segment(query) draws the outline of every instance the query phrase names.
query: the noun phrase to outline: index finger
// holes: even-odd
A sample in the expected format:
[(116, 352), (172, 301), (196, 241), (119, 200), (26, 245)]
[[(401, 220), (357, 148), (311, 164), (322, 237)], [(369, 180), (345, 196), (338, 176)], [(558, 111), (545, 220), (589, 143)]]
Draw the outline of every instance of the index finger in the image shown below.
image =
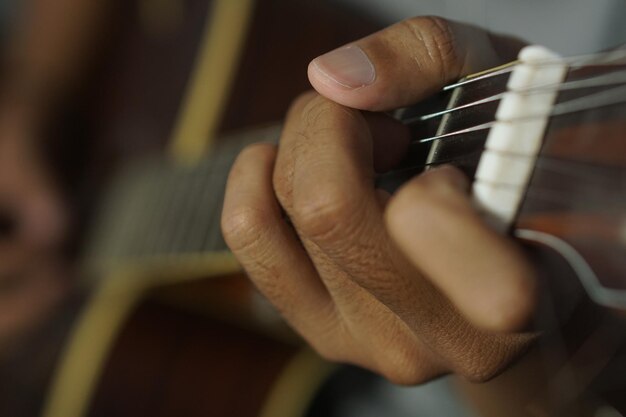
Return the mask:
[(429, 16), (409, 19), (316, 58), (309, 64), (308, 73), (310, 82), (320, 94), (340, 104), (363, 110), (378, 111), (389, 110), (412, 104), (437, 91), (447, 84), (467, 74), (512, 60), (523, 44), (513, 39), (491, 34), (476, 27), (446, 20), (441, 18)]

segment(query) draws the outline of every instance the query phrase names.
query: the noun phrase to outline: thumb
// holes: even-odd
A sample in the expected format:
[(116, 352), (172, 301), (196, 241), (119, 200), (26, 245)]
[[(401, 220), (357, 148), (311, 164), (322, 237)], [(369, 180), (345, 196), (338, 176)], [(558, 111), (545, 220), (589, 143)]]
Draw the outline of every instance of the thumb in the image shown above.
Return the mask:
[(374, 34), (315, 58), (308, 66), (308, 75), (312, 86), (322, 95), (340, 104), (359, 109), (373, 111), (382, 111), (410, 105), (424, 98), (466, 74), (496, 65), (513, 58), (522, 45), (519, 41), (493, 35), (475, 27), (445, 20), (437, 17), (417, 17), (396, 24)]

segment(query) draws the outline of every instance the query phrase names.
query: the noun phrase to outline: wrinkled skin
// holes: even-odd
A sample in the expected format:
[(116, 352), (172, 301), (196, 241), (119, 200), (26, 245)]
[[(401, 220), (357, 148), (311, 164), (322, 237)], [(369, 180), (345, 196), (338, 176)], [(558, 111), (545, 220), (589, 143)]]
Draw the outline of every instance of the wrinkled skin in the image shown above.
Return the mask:
[(534, 307), (536, 287), (534, 271), (515, 243), (491, 230), (472, 207), (468, 194), (469, 183), (457, 169), (446, 167), (432, 170), (410, 181), (393, 196), (375, 188), (374, 176), (397, 165), (409, 142), (405, 128), (378, 112), (412, 104), (465, 74), (507, 60), (500, 52), (506, 49), (514, 55), (519, 45), (512, 41), (495, 37), (477, 29), (431, 17), (409, 19), (349, 45), (350, 57), (359, 56), (358, 69), (341, 54), (319, 56), (309, 65), (309, 78), (316, 91), (297, 98), (288, 114), (279, 145), (255, 144), (242, 151), (230, 172), (221, 224), (227, 242), (259, 290), (276, 306), (286, 319), (324, 358), (357, 364), (404, 385), (418, 383), (452, 371), (474, 380), (486, 380), (502, 370), (527, 347), (534, 334), (521, 331)]

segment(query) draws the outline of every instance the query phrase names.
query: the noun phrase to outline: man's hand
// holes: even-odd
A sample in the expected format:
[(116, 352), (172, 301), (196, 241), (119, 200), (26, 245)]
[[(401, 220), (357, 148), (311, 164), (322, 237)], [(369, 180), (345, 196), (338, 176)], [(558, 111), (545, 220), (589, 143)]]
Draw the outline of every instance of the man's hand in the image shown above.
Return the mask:
[(66, 230), (67, 216), (61, 197), (44, 163), (36, 138), (38, 121), (29, 108), (19, 106), (12, 102), (0, 100), (0, 354), (45, 317), (52, 307), (60, 301), (69, 288), (64, 274), (60, 252)]
[(522, 351), (533, 336), (527, 333), (493, 332), (521, 328), (533, 308), (535, 286), (532, 270), (516, 245), (488, 228), (474, 211), (467, 196), (468, 183), (461, 173), (450, 167), (433, 170), (411, 181), (393, 197), (374, 187), (375, 173), (390, 169), (401, 159), (409, 140), (406, 129), (385, 116), (356, 110), (382, 111), (414, 103), (466, 73), (478, 69), (476, 61), (488, 66), (501, 61), (489, 44), (490, 36), (476, 29), (433, 18), (417, 18), (399, 24), (314, 60), (309, 67), (309, 79), (321, 95), (311, 93), (298, 98), (289, 112), (279, 147), (260, 143), (244, 150), (233, 165), (227, 188), (222, 223), (225, 239), (259, 289), (273, 302), (289, 322), (312, 346), (329, 359), (354, 363), (373, 370), (398, 383), (418, 383), (447, 372), (456, 372), (475, 380), (489, 379)]
[(40, 130), (79, 88), (98, 48), (101, 29), (106, 27), (111, 2), (106, 0), (85, 1), (81, 0), (30, 0), (21, 2), (2, 47), (3, 77), (0, 81), (0, 352), (44, 318), (69, 290), (66, 267), (60, 254), (67, 230), (68, 214), (56, 185), (43, 161), (41, 138), (46, 138), (49, 133)]

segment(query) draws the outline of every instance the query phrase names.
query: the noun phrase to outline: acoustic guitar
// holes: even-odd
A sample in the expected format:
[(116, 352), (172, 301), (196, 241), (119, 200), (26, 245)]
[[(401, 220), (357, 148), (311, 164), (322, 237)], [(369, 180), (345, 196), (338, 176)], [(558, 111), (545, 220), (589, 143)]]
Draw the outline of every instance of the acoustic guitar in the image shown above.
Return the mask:
[[(467, 387), (482, 408), (495, 408), (496, 401), (508, 401), (509, 415), (617, 415), (624, 410), (624, 345), (626, 326), (617, 312), (626, 306), (626, 239), (624, 228), (626, 217), (626, 142), (623, 137), (626, 105), (624, 68), (626, 57), (624, 50), (563, 59), (537, 46), (523, 50), (517, 62), (467, 77), (424, 103), (398, 111), (397, 117), (412, 127), (415, 139), (403, 165), (379, 177), (379, 185), (391, 190), (426, 168), (449, 162), (458, 166), (474, 179), (473, 194), (477, 206), (494, 227), (524, 242), (555, 289), (539, 311), (537, 326), (547, 330), (529, 356), (493, 382), (502, 387), (500, 399), (487, 398), (474, 386)], [(125, 319), (145, 293), (198, 277), (215, 276), (208, 298), (198, 297), (200, 286), (189, 285), (198, 292), (179, 294), (171, 288), (158, 295), (162, 301), (201, 308), (206, 304), (235, 321), (272, 334), (272, 341), (291, 338), (262, 301), (232, 309), (241, 292), (231, 290), (242, 273), (219, 234), (220, 201), (228, 169), (239, 149), (249, 141), (276, 140), (280, 127), (271, 126), (235, 134), (212, 149), (208, 158), (194, 160), (203, 149), (185, 141), (198, 136), (181, 128), (181, 140), (175, 142), (173, 159), (151, 159), (132, 166), (113, 183), (90, 241), (85, 267), (96, 289), (73, 330), (44, 410), (46, 416), (85, 416), (99, 377), (107, 372), (102, 365)], [(261, 416), (302, 416), (317, 387), (329, 372), (329, 366), (309, 352), (294, 355), (266, 401)], [(157, 413), (181, 415), (190, 409), (166, 401)], [(215, 415), (245, 415), (235, 406)], [(294, 394), (294, 386), (304, 379), (306, 387)], [(274, 324), (261, 327), (261, 320)], [(223, 3), (228, 10), (234, 3)]]
[[(474, 179), (473, 198), (492, 226), (521, 240), (541, 267), (554, 298), (545, 300), (537, 317), (537, 327), (546, 331), (534, 349), (519, 365), (501, 377), (508, 378), (516, 372), (527, 373), (515, 381), (516, 409), (508, 415), (590, 415), (623, 408), (621, 371), (626, 324), (615, 312), (624, 308), (625, 239), (623, 235), (625, 174), (626, 148), (623, 138), (624, 109), (626, 105), (623, 69), (626, 53), (623, 49), (588, 56), (563, 59), (540, 47), (526, 47), (520, 54), (519, 61), (469, 77), (449, 87), (432, 100), (398, 112), (398, 117), (414, 129), (415, 140), (404, 164), (378, 178), (379, 186), (392, 189), (425, 168), (445, 163), (456, 164)], [(221, 196), (229, 168), (240, 148), (251, 141), (276, 141), (280, 128), (272, 126), (238, 134), (218, 147), (209, 159), (193, 165), (156, 160), (134, 167), (113, 190), (94, 240), (90, 270), (104, 271), (122, 263), (127, 271), (135, 272), (128, 265), (150, 273), (119, 275), (100, 284), (98, 297), (93, 300), (84, 326), (75, 335), (70, 364), (99, 362), (92, 357), (76, 362), (88, 342), (100, 338), (111, 321), (113, 303), (135, 301), (134, 291), (145, 291), (141, 276), (168, 280), (182, 271), (187, 280), (197, 271), (220, 276), (237, 273), (239, 268), (223, 242), (219, 229), (220, 204), (207, 196)], [(324, 376), (310, 374), (292, 364), (293, 373), (316, 383), (309, 387), (308, 400)], [(295, 398), (289, 391), (274, 391), (273, 399)], [(288, 407), (282, 404), (268, 415), (284, 415)], [(323, 362), (311, 361), (307, 367), (321, 369)], [(101, 338), (96, 346), (100, 349), (108, 343)], [(74, 375), (67, 385), (76, 386)]]

